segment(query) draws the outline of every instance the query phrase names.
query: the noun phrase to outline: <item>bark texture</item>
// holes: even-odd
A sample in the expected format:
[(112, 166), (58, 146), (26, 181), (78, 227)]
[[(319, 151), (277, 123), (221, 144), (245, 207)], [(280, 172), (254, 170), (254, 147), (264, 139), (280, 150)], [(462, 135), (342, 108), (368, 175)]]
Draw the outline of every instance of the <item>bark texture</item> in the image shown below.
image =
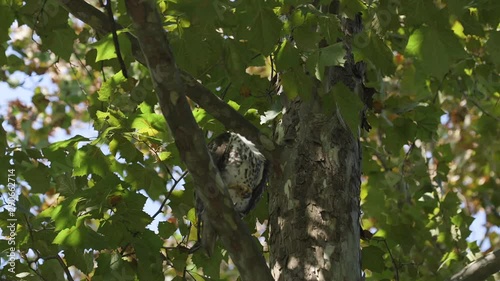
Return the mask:
[(500, 250), (497, 249), (483, 257), (465, 267), (465, 268), (453, 276), (449, 281), (480, 281), (485, 280), (496, 273), (500, 272)]
[[(325, 115), (323, 108), (332, 106), (322, 103), (316, 88), (308, 101), (293, 101), (286, 105), (282, 121), (275, 136), (276, 142), (281, 148), (281, 154), (271, 177), (270, 202), (270, 225), (271, 229), (270, 242), (270, 266), (275, 280), (296, 281), (300, 280), (357, 281), (361, 280), (360, 232), (359, 217), (360, 213), (361, 151), (359, 140), (355, 138), (337, 110), (332, 115)], [(331, 67), (325, 70), (326, 92), (335, 84), (340, 82), (346, 85), (355, 93), (352, 98), (362, 97), (364, 70), (364, 63), (355, 63), (351, 48), (352, 36), (362, 30), (361, 18), (358, 14), (353, 20), (341, 17), (344, 46), (346, 53), (344, 66)], [(320, 8), (330, 13), (338, 15), (339, 2), (333, 0), (330, 4)]]
[(271, 257), (270, 266), (275, 280), (361, 280), (359, 241), (360, 153), (359, 144), (338, 115), (328, 116), (322, 115), (321, 105), (313, 101), (309, 102), (294, 101), (287, 106), (282, 123), (278, 130), (276, 140), (282, 147), (279, 164), (275, 164), (271, 182), (270, 197)]

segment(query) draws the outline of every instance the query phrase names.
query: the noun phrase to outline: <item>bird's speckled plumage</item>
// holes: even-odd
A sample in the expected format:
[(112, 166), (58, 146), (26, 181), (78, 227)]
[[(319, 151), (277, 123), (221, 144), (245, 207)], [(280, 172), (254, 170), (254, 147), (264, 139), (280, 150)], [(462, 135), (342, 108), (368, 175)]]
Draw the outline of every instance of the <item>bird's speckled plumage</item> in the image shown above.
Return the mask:
[(227, 187), (236, 211), (245, 214), (253, 208), (258, 198), (259, 198), (263, 190), (258, 188), (263, 178), (266, 159), (255, 147), (252, 143), (242, 136), (237, 134), (232, 133), (229, 138), (221, 164), (218, 166), (223, 180)]
[[(260, 198), (267, 181), (267, 174), (268, 164), (266, 159), (256, 148), (254, 144), (239, 134), (227, 132), (216, 137), (208, 146), (214, 162), (217, 167), (226, 186), (236, 211), (244, 215), (254, 208), (257, 202)], [(208, 255), (211, 255), (215, 246), (216, 235), (214, 230), (205, 222), (204, 214), (204, 207), (201, 200), (197, 199), (197, 214), (199, 222), (198, 226), (200, 232), (201, 246), (206, 250)]]

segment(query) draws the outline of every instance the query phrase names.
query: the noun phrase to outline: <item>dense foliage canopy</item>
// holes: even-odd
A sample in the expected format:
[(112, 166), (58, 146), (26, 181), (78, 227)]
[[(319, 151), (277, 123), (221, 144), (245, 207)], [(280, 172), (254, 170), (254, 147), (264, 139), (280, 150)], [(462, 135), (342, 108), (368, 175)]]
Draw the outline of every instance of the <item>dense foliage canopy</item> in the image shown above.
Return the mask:
[[(334, 1), (274, 0), (228, 1), (158, 0), (158, 5), (177, 67), (237, 111), (271, 138), (283, 114), (282, 99), (310, 99), (312, 94), (320, 96), (327, 112), (339, 110), (354, 134), (359, 136), (363, 148), (362, 227), (375, 235), (362, 243), (362, 264), (367, 280), (444, 280), (500, 244), (496, 226), (500, 224), (499, 164), (500, 160), (500, 3), (496, 0), (414, 0)], [(16, 98), (0, 111), (0, 184), (4, 203), (1, 224), (4, 240), (0, 240), (1, 276), (31, 280), (163, 280), (165, 275), (170, 280), (234, 280), (238, 274), (226, 251), (222, 247), (209, 259), (201, 253), (189, 254), (187, 250), (197, 238), (193, 196), (195, 187), (159, 109), (149, 69), (145, 66), (124, 1), (109, 2), (116, 25), (109, 24), (110, 12), (102, 2), (77, 0), (0, 0), (0, 77), (13, 89), (27, 88), (32, 95), (30, 103)], [(343, 43), (342, 21), (360, 14), (364, 28), (352, 38), (354, 60), (366, 62), (366, 77), (358, 78), (375, 91), (366, 116), (372, 130), (358, 132), (364, 102), (339, 82), (329, 93), (323, 88), (325, 67), (342, 66), (346, 52)], [(266, 199), (245, 219), (266, 256), (269, 248)], [(224, 131), (226, 126), (189, 94), (192, 113), (208, 139)], [(486, 235), (479, 241), (467, 241), (474, 214), (486, 215)], [(9, 248), (16, 248), (15, 274), (9, 271)], [(57, 87), (45, 84), (26, 85), (45, 76)], [(14, 187), (19, 195), (14, 205), (9, 199), (9, 188)], [(338, 3), (339, 16), (329, 13), (325, 8)], [(15, 220), (15, 230), (8, 227)]]

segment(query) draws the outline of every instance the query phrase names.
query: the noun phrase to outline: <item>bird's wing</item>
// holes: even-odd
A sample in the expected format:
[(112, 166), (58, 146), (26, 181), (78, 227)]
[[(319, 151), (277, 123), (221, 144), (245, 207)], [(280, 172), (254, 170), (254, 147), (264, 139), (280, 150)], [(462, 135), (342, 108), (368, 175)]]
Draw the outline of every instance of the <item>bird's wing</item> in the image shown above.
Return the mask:
[(255, 188), (253, 189), (251, 197), (247, 207), (242, 213), (244, 215), (248, 214), (256, 205), (262, 196), (264, 190), (266, 186), (268, 180), (269, 168), (270, 164), (267, 160), (264, 162), (264, 166), (261, 180)]

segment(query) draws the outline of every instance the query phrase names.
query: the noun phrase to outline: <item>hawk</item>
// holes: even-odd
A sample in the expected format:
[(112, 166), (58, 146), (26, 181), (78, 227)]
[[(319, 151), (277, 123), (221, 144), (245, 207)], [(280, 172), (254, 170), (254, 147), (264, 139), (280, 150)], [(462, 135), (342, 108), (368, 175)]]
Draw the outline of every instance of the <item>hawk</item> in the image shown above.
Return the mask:
[[(231, 132), (227, 132), (218, 136), (207, 145), (215, 165), (218, 169), (232, 201), (235, 210), (243, 216), (253, 209), (260, 198), (267, 182), (268, 166), (268, 162), (264, 156), (257, 150), (254, 144), (241, 135)], [(204, 212), (204, 206), (200, 199), (196, 197), (196, 210), (198, 221), (198, 242), (192, 247), (191, 253), (201, 247), (205, 249), (206, 252), (210, 257), (213, 252), (217, 238), (216, 232), (209, 224)]]

